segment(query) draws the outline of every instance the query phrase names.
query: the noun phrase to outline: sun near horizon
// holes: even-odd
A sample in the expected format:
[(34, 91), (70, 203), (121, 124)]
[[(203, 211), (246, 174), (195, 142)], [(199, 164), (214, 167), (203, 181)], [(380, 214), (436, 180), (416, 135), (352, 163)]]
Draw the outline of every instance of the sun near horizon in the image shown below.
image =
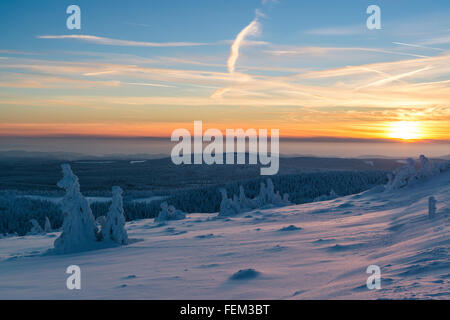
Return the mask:
[(422, 126), (419, 122), (407, 121), (399, 121), (390, 123), (388, 129), (387, 136), (392, 139), (398, 139), (408, 141), (412, 141), (422, 139), (427, 139), (426, 134)]

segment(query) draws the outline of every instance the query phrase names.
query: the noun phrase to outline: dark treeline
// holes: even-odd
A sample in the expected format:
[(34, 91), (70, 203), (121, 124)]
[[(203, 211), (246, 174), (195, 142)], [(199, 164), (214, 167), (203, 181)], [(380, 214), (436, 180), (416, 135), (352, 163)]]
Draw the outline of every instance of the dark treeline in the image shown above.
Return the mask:
[[(386, 172), (380, 171), (331, 171), (327, 172), (301, 173), (296, 175), (284, 175), (271, 177), (276, 190), (280, 190), (280, 194), (288, 193), (290, 202), (297, 204), (311, 202), (319, 196), (328, 195), (332, 190), (339, 196), (343, 196), (358, 193), (380, 184), (384, 184), (388, 181)], [(243, 185), (247, 197), (252, 198), (259, 194), (260, 183), (267, 180), (267, 176), (254, 179), (230, 183), (170, 192), (168, 200), (159, 200), (148, 203), (131, 201), (131, 197), (124, 197), (124, 210), (127, 221), (148, 218), (153, 218), (160, 212), (160, 204), (164, 201), (187, 213), (201, 212), (206, 213), (218, 212), (221, 200), (219, 188), (225, 188), (230, 196), (239, 194), (239, 186)], [(16, 233), (24, 236), (31, 228), (30, 219), (36, 219), (43, 227), (46, 215), (55, 229), (62, 227), (63, 215), (59, 205), (45, 200), (35, 200), (17, 196), (11, 192), (2, 192), (0, 196), (0, 234)], [(108, 202), (95, 202), (90, 205), (95, 217), (107, 214), (110, 204)]]

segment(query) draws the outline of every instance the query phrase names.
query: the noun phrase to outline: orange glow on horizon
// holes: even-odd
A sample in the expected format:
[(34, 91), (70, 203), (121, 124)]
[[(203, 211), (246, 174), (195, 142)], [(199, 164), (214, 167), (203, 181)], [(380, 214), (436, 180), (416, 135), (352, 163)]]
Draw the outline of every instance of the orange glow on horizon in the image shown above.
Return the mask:
[[(266, 121), (256, 121), (252, 123), (241, 123), (209, 122), (203, 121), (203, 131), (212, 128), (218, 128), (224, 135), (227, 129), (267, 129), (270, 135), (270, 129), (280, 129), (280, 138), (321, 138), (354, 139), (377, 139), (398, 140), (406, 142), (412, 142), (424, 140), (448, 140), (445, 128), (430, 124), (415, 121), (377, 122), (360, 124), (352, 123), (341, 124), (333, 121), (321, 123), (279, 123), (275, 125)], [(92, 137), (122, 137), (126, 138), (141, 137), (150, 137), (169, 138), (174, 129), (184, 128), (193, 133), (193, 121), (185, 122), (163, 122), (141, 123), (69, 123), (65, 124), (57, 123), (27, 123), (5, 124), (0, 129), (0, 136), (35, 137), (69, 136)]]
[(393, 122), (389, 124), (388, 132), (387, 134), (389, 138), (405, 140), (410, 140), (408, 141), (414, 140), (425, 139), (425, 133), (423, 127), (420, 123), (416, 122), (406, 121), (400, 121), (398, 122)]

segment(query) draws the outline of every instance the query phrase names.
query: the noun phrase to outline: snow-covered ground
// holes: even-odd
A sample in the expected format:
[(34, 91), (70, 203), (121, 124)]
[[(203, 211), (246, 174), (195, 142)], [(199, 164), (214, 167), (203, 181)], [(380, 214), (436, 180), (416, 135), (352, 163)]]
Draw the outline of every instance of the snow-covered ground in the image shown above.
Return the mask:
[[(0, 299), (11, 299), (218, 299), (406, 299), (425, 298), (450, 299), (450, 170), (430, 180), (404, 189), (382, 192), (379, 187), (360, 194), (317, 203), (290, 206), (276, 209), (257, 210), (227, 219), (216, 219), (217, 214), (191, 214), (185, 219), (158, 226), (151, 220), (134, 221), (127, 224), (130, 245), (67, 255), (41, 255), (52, 246), (57, 233), (44, 236), (11, 237), (0, 239)], [(81, 267), (82, 290), (66, 290), (66, 267), (74, 264)], [(378, 265), (381, 269), (381, 290), (368, 290), (366, 268), (370, 265)], [(434, 219), (428, 219), (428, 196), (436, 197), (438, 212)]]

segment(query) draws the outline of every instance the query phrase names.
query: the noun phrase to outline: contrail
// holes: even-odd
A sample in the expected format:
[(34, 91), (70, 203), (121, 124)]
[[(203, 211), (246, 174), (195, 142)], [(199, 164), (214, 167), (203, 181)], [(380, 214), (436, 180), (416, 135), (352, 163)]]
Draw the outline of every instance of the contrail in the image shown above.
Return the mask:
[(258, 21), (258, 17), (254, 17), (256, 18), (248, 25), (243, 29), (240, 32), (237, 36), (232, 45), (230, 55), (227, 63), (229, 72), (234, 74), (235, 69), (235, 65), (237, 60), (239, 56), (239, 53), (240, 47), (245, 39), (248, 35), (254, 35), (258, 33), (260, 29), (260, 26)]
[(432, 69), (432, 67), (428, 66), (423, 68), (409, 72), (393, 76), (380, 80), (374, 82), (357, 88), (355, 89), (358, 90), (364, 88), (376, 86), (380, 86), (403, 78), (411, 76), (418, 73)]
[(441, 51), (446, 51), (443, 49), (437, 48), (425, 46), (421, 45), (405, 43), (401, 42), (391, 42), (394, 44), (406, 46), (418, 48), (422, 48), (427, 49)]
[(125, 40), (117, 39), (102, 37), (91, 35), (41, 35), (36, 38), (43, 39), (73, 39), (102, 45), (121, 46), (149, 47), (177, 47), (200, 46), (204, 46), (209, 45), (206, 43), (182, 42), (168, 42), (162, 43), (148, 42)]
[[(255, 13), (255, 18), (243, 29), (239, 33), (236, 37), (232, 44), (229, 57), (227, 63), (228, 70), (230, 74), (234, 74), (237, 60), (239, 56), (239, 51), (241, 46), (246, 39), (247, 36), (252, 35), (257, 35), (260, 31), (260, 24), (258, 20), (259, 17), (266, 17), (258, 8)], [(231, 91), (231, 88), (222, 88), (217, 90), (212, 94), (211, 98), (219, 98), (227, 92)], [(278, 0), (262, 0), (262, 5), (266, 5), (267, 3), (272, 2), (276, 3)]]

